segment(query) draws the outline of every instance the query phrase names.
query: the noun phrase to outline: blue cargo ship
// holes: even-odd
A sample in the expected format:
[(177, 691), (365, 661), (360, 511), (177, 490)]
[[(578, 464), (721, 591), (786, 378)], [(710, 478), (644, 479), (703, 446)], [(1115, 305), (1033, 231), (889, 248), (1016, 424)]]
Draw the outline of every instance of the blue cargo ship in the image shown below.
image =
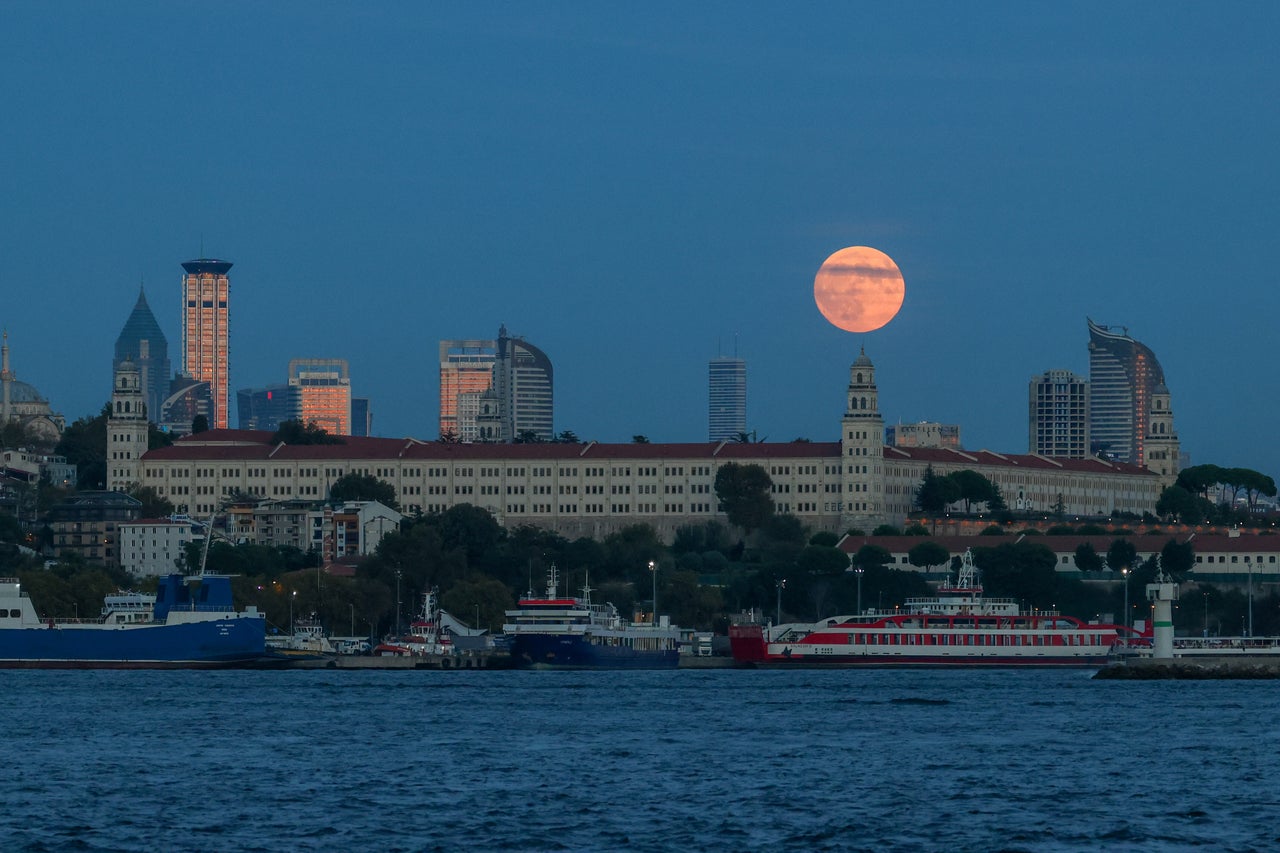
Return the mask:
[(236, 612), (233, 603), (229, 576), (203, 575), (189, 579), (200, 583), (190, 586), (181, 575), (174, 574), (161, 578), (155, 596), (132, 593), (107, 596), (100, 619), (41, 619), (16, 578), (0, 578), (0, 668), (202, 668), (256, 665), (265, 661), (265, 617), (253, 607)]
[(558, 571), (552, 565), (545, 597), (537, 598), (531, 591), (519, 601), (516, 609), (506, 611), (507, 622), (503, 630), (511, 639), (511, 654), (515, 664), (544, 668), (657, 669), (678, 667), (679, 629), (666, 623), (629, 623), (621, 619), (613, 604), (597, 605), (591, 603), (589, 586), (584, 588), (582, 597), (558, 597)]

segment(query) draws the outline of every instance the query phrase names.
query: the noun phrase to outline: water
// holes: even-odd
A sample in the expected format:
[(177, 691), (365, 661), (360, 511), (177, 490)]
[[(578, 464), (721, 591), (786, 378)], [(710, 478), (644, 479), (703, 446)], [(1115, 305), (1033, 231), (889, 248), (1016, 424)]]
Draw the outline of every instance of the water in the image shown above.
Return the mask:
[(6, 850), (726, 850), (1176, 850), (1205, 845), (1216, 850), (1273, 850), (1280, 842), (1280, 741), (1276, 682), (1095, 682), (1087, 671), (693, 671), (663, 672), (3, 672), (0, 716), (10, 747), (0, 783), (0, 844)]

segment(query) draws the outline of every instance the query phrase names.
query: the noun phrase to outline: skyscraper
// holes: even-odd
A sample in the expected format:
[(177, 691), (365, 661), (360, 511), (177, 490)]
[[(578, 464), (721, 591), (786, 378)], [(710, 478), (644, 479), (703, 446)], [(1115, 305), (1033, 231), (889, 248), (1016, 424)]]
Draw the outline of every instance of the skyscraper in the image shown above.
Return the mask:
[(709, 441), (717, 441), (733, 438), (746, 431), (746, 362), (738, 357), (717, 357), (710, 360), (708, 372), (709, 384)]
[(441, 340), (439, 347), (440, 376), (439, 381), (439, 430), (441, 436), (451, 435), (464, 442), (480, 440), (476, 421), (480, 395), (492, 389), (494, 364), (496, 360), (496, 342), (492, 340)]
[(168, 394), (170, 378), (170, 364), (167, 348), (167, 340), (147, 302), (144, 289), (140, 287), (137, 301), (116, 341), (113, 365), (113, 374), (119, 371), (123, 362), (130, 361), (138, 368), (148, 420), (158, 423), (162, 420), (161, 407)]
[(352, 397), (351, 402), (351, 435), (357, 437), (367, 437), (372, 435), (372, 416), (369, 397)]
[(187, 274), (183, 277), (184, 299), (183, 322), (183, 373), (196, 380), (209, 383), (212, 407), (209, 424), (213, 428), (227, 428), (229, 420), (229, 281), (227, 274), (233, 264), (222, 260), (202, 258), (181, 264)]
[(314, 423), (332, 435), (349, 435), (351, 418), (350, 382), (347, 361), (342, 359), (292, 359), (289, 364), (288, 384), (299, 389), (299, 420), (304, 424)]
[(1125, 328), (1115, 331), (1113, 327), (1100, 326), (1087, 318), (1089, 332), (1090, 386), (1090, 439), (1093, 451), (1120, 461), (1142, 465), (1145, 459), (1144, 449), (1153, 396), (1164, 383), (1163, 371), (1153, 352), (1149, 348), (1130, 337)]
[(553, 439), (553, 366), (545, 353), (522, 338), (510, 336), (503, 324), (496, 340), (448, 340), (440, 342), (440, 435), (453, 435), (463, 442), (481, 441), (510, 442), (528, 435), (544, 441)]
[(237, 391), (237, 403), (238, 425), (240, 429), (276, 431), (282, 422), (299, 419), (301, 388), (285, 384), (274, 384), (261, 388), (242, 389)]
[(1052, 457), (1085, 458), (1092, 455), (1090, 440), (1090, 386), (1087, 380), (1066, 370), (1049, 370), (1029, 382), (1029, 453)]

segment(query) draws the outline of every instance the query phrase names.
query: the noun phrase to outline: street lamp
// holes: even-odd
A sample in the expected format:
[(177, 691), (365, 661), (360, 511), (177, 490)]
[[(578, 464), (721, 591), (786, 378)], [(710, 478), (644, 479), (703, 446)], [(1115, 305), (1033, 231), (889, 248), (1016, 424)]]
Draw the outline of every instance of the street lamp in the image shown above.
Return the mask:
[(475, 611), (475, 626), (477, 630), (480, 630), (480, 625), (479, 608), (478, 603), (474, 605)]
[(857, 579), (857, 612), (859, 616), (862, 615), (862, 579), (864, 571), (864, 567), (857, 567), (855, 571)]
[(396, 576), (396, 603), (395, 634), (399, 637), (400, 631), (401, 595), (401, 571), (398, 567), (395, 572)]
[(1127, 645), (1128, 641), (1129, 613), (1129, 589), (1127, 580), (1130, 571), (1128, 567), (1124, 567), (1121, 571), (1124, 583), (1124, 624), (1125, 630), (1124, 644)]
[(296, 600), (297, 590), (293, 591), (289, 600), (290, 602), (290, 615), (289, 624), (290, 630), (289, 632), (291, 637), (294, 632), (294, 601)]
[(776, 602), (775, 625), (780, 624), (780, 610), (781, 592), (786, 586), (786, 579), (784, 578), (776, 581)]
[(1207, 629), (1207, 603), (1208, 593), (1202, 593), (1203, 603), (1203, 637), (1207, 638), (1208, 634)]
[(656, 583), (656, 562), (651, 559), (648, 563), (648, 568), (651, 574), (652, 582), (652, 602), (653, 608), (652, 623), (656, 626), (658, 621), (657, 612)]
[(351, 621), (350, 636), (354, 637), (354, 603), (349, 603)]
[(1248, 593), (1247, 597), (1248, 605), (1248, 636), (1253, 636), (1253, 619), (1252, 596), (1252, 563), (1250, 558), (1246, 557), (1246, 564), (1248, 575)]

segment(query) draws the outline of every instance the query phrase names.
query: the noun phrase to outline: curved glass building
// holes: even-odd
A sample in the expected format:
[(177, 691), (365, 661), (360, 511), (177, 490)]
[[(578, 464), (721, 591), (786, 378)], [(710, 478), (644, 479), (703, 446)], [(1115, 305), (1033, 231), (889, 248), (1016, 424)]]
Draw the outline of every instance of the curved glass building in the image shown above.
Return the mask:
[(1144, 464), (1144, 445), (1153, 393), (1164, 384), (1163, 370), (1151, 349), (1129, 336), (1127, 328), (1102, 326), (1087, 318), (1089, 332), (1090, 390), (1090, 439), (1093, 452), (1116, 460), (1139, 465)]

